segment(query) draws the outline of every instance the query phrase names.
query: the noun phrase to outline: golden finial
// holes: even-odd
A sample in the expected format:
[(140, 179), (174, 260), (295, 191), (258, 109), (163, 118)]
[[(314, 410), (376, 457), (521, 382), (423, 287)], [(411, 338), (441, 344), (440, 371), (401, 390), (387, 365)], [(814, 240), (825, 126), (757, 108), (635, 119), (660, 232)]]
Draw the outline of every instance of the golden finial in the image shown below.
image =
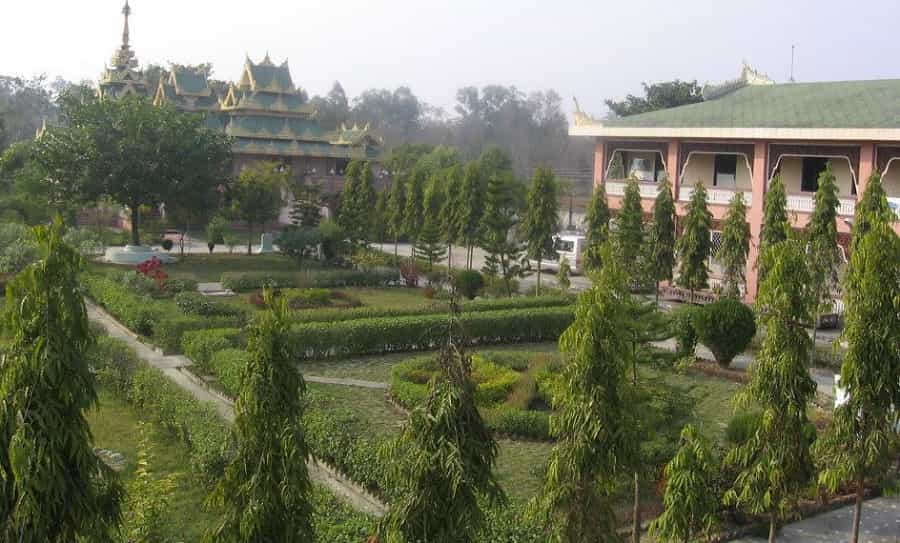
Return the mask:
[(128, 20), (131, 13), (131, 9), (128, 0), (126, 0), (125, 4), (122, 10), (122, 14), (124, 15), (124, 26), (122, 39), (123, 45), (127, 47), (129, 43), (129, 25)]

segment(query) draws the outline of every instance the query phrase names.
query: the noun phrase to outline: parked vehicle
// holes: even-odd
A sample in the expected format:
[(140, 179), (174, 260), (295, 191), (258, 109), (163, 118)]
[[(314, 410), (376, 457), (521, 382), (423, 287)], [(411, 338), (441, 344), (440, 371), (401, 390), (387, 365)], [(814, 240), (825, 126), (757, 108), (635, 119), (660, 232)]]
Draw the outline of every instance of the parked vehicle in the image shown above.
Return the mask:
[[(570, 267), (570, 273), (575, 274), (582, 274), (584, 263), (584, 253), (586, 246), (586, 238), (583, 234), (570, 232), (563, 232), (554, 237), (554, 247), (557, 253), (557, 257), (552, 259), (547, 259), (541, 260), (540, 265), (542, 269), (558, 270), (563, 257), (567, 259)], [(538, 261), (534, 260), (529, 260), (530, 266), (535, 270), (538, 266)]]

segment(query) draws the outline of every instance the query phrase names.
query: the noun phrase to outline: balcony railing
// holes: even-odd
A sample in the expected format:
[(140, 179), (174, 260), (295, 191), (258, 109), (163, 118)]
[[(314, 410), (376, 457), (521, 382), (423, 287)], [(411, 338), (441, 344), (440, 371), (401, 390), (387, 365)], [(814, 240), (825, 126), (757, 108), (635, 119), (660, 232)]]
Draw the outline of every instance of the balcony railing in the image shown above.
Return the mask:
[(856, 198), (840, 198), (839, 201), (838, 214), (842, 216), (855, 216)]
[[(658, 194), (661, 185), (656, 183), (638, 183), (641, 198), (648, 199), (655, 199)], [(608, 196), (624, 196), (626, 187), (628, 183), (625, 181), (606, 181), (606, 192)]]
[[(707, 187), (707, 203), (717, 205), (728, 205), (737, 191), (723, 189), (711, 188)], [(679, 187), (679, 201), (685, 202), (690, 200), (694, 191), (694, 187), (688, 186)], [(752, 206), (752, 193), (749, 191), (741, 191), (743, 196), (744, 203), (748, 207)]]
[[(813, 195), (799, 194), (787, 194), (787, 210), (792, 211), (806, 213), (813, 213), (815, 206), (815, 198)], [(852, 216), (855, 214), (856, 198), (839, 198), (838, 214), (842, 216)]]
[(894, 210), (898, 221), (900, 221), (900, 197), (887, 197), (889, 207)]

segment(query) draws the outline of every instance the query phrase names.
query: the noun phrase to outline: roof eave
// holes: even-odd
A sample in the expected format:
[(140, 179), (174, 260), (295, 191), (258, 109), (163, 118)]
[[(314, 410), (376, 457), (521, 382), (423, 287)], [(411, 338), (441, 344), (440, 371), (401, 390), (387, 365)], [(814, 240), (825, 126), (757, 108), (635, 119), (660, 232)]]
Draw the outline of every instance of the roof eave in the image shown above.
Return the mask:
[(695, 139), (784, 140), (833, 141), (879, 141), (900, 142), (900, 128), (803, 128), (781, 127), (639, 127), (605, 126), (598, 124), (587, 125), (572, 125), (569, 130), (569, 136), (578, 136), (612, 138)]

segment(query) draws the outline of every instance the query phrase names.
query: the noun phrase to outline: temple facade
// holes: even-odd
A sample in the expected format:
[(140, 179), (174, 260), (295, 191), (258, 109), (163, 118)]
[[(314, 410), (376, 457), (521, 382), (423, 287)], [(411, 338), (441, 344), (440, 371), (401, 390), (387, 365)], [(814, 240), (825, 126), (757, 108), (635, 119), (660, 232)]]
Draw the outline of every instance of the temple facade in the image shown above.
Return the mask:
[[(880, 174), (890, 204), (899, 215), (894, 228), (900, 233), (900, 80), (883, 80), (777, 84), (746, 65), (737, 79), (703, 89), (704, 102), (620, 118), (597, 120), (578, 110), (569, 135), (592, 138), (595, 144), (594, 186), (604, 185), (611, 210), (620, 209), (628, 178), (638, 179), (644, 211), (649, 214), (664, 180), (668, 180), (675, 200), (679, 222), (697, 182), (703, 184), (708, 194), (708, 205), (715, 221), (711, 240), (715, 251), (721, 241), (720, 225), (732, 197), (740, 193), (748, 207), (747, 218), (752, 236), (746, 271), (745, 300), (754, 301), (758, 289), (757, 260), (765, 194), (774, 176), (780, 175), (787, 193), (787, 208), (794, 228), (801, 229), (809, 222), (814, 206), (819, 175), (830, 161), (839, 188), (838, 230), (845, 258), (856, 204), (873, 172)], [(709, 258), (713, 285), (720, 276), (721, 268), (714, 257)]]
[(276, 65), (267, 54), (258, 64), (247, 58), (237, 82), (212, 81), (206, 73), (197, 69), (174, 65), (160, 78), (157, 87), (150, 89), (131, 46), (128, 23), (131, 9), (127, 2), (123, 9), (124, 27), (121, 45), (104, 71), (99, 82), (101, 97), (114, 98), (129, 95), (147, 96), (156, 105), (171, 104), (181, 111), (203, 114), (209, 127), (224, 132), (233, 138), (233, 166), (235, 175), (252, 163), (260, 161), (272, 161), (287, 167), (297, 183), (316, 183), (326, 192), (338, 192), (343, 185), (344, 170), (351, 160), (373, 160), (376, 175), (383, 175), (377, 165), (382, 141), (368, 126), (341, 126), (334, 130), (325, 130), (317, 120), (317, 111), (308, 101), (306, 91), (294, 85), (287, 60)]

